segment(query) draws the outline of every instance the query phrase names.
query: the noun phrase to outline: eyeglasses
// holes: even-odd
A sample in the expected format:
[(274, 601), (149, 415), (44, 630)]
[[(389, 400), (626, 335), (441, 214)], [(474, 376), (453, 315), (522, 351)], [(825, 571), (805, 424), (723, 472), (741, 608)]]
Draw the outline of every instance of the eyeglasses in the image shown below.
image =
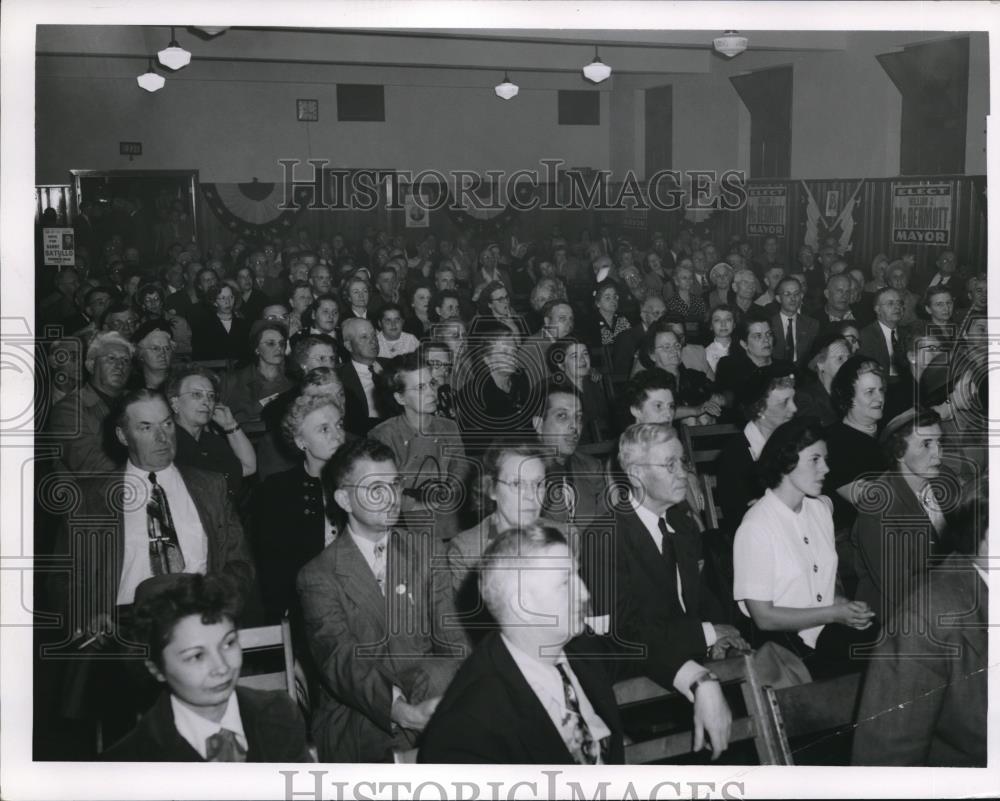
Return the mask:
[(660, 351), (678, 351), (682, 349), (680, 343), (665, 343), (656, 346), (653, 350)]
[(217, 399), (217, 394), (213, 391), (194, 390), (188, 392), (180, 393), (181, 396), (189, 396), (193, 398), (197, 401), (201, 401), (206, 400), (210, 403), (215, 403)]
[(129, 357), (121, 356), (104, 355), (98, 358), (108, 364), (116, 366), (127, 366), (131, 364), (131, 360)]
[(339, 485), (343, 488), (353, 488), (362, 491), (371, 497), (377, 498), (388, 492), (398, 493), (403, 485), (403, 479), (398, 477), (390, 481), (377, 480), (365, 485), (359, 484), (345, 484)]
[(426, 362), (428, 367), (434, 370), (441, 369), (451, 369), (453, 363), (449, 361), (430, 360)]
[(536, 495), (543, 491), (545, 486), (545, 481), (528, 481), (519, 479), (509, 480), (497, 479), (497, 483), (506, 485), (516, 492), (524, 494), (532, 494)]
[(681, 457), (673, 457), (662, 463), (643, 463), (642, 466), (651, 467), (660, 467), (665, 469), (670, 473), (675, 475), (690, 472), (690, 463), (687, 458)]

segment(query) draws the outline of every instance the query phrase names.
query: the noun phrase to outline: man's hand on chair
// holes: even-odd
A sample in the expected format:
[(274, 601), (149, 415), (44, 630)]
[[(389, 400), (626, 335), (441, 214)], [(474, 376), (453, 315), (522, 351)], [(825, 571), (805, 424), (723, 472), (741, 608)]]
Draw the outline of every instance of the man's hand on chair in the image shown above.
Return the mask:
[(712, 761), (716, 760), (728, 746), (731, 731), (732, 717), (731, 710), (722, 693), (721, 685), (716, 681), (704, 681), (695, 689), (694, 708), (694, 751), (699, 751), (706, 746), (706, 734), (712, 751)]

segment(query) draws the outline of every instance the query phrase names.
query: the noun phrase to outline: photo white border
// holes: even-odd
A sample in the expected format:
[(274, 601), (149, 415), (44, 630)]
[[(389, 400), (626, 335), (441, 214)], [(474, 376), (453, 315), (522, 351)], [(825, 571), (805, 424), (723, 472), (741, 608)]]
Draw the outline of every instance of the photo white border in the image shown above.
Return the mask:
[[(996, 32), (1000, 18), (993, 3), (859, 3), (465, 2), (261, 2), (113, 0), (6, 0), (0, 8), (0, 92), (3, 113), (0, 140), (0, 335), (6, 340), (31, 331), (17, 330), (22, 318), (32, 319), (34, 275), (32, 190), (34, 186), (35, 24), (236, 24), (332, 27), (449, 28), (460, 19), (464, 28), (645, 28), (771, 30), (989, 30), (991, 50), (990, 75), (991, 108), (997, 108)], [(323, 798), (337, 798), (334, 782), (369, 781), (498, 781), (538, 781), (538, 795), (525, 786), (517, 797), (545, 797), (548, 777), (539, 770), (514, 767), (315, 765), (111, 765), (99, 763), (32, 763), (30, 730), (32, 715), (31, 635), (19, 598), (30, 600), (31, 497), (21, 497), (22, 478), (30, 489), (30, 444), (6, 438), (0, 445), (2, 560), (0, 564), (0, 789), (8, 799), (284, 798), (283, 768), (299, 771), (296, 789), (309, 770), (326, 770)], [(727, 782), (743, 782), (743, 797), (954, 797), (995, 795), (1000, 787), (996, 725), (998, 647), (994, 636), (990, 643), (990, 766), (987, 770), (791, 767), (642, 767), (560, 768), (563, 779), (578, 780), (591, 799), (599, 781), (610, 781), (605, 797), (618, 797), (631, 781), (641, 795), (658, 782), (716, 782), (717, 791)], [(2, 363), (0, 420), (9, 421), (30, 404), (33, 383), (21, 364)], [(1000, 136), (994, 123), (988, 131), (988, 208), (998, 209), (996, 158)], [(989, 225), (989, 253), (1000, 254), (1000, 231)], [(990, 309), (1000, 309), (996, 280), (990, 282)], [(1000, 420), (995, 390), (990, 418)], [(990, 619), (1000, 620), (995, 597)], [(491, 798), (489, 786), (482, 785), (480, 798)], [(666, 787), (660, 798), (679, 797)], [(991, 323), (991, 336), (1000, 336), (997, 326)], [(421, 797), (436, 797), (430, 786)], [(390, 789), (374, 797), (392, 798)], [(1000, 555), (994, 536), (992, 553)], [(693, 796), (686, 784), (682, 797)]]

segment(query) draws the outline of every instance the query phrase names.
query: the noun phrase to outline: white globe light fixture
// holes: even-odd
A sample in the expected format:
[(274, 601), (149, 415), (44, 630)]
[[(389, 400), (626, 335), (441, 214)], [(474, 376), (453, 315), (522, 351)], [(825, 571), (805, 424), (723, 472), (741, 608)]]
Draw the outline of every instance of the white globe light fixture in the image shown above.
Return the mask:
[(505, 73), (503, 81), (495, 87), (494, 91), (497, 96), (504, 100), (509, 100), (516, 96), (519, 92), (519, 87), (510, 80), (506, 72)]
[(174, 28), (171, 26), (171, 40), (167, 48), (163, 49), (157, 53), (157, 58), (162, 65), (172, 70), (178, 70), (189, 64), (191, 60), (191, 53), (181, 48), (175, 38)]
[(594, 83), (599, 83), (607, 79), (611, 75), (612, 71), (611, 67), (603, 63), (598, 54), (597, 48), (595, 45), (595, 53), (594, 60), (590, 63), (583, 67), (583, 73), (586, 78)]
[(154, 66), (152, 58), (150, 57), (147, 71), (137, 77), (137, 84), (143, 89), (151, 93), (160, 90), (165, 84), (165, 78), (157, 73)]
[(729, 58), (733, 58), (743, 52), (748, 48), (749, 41), (747, 37), (740, 35), (738, 31), (726, 31), (723, 36), (715, 38), (713, 42), (714, 49)]

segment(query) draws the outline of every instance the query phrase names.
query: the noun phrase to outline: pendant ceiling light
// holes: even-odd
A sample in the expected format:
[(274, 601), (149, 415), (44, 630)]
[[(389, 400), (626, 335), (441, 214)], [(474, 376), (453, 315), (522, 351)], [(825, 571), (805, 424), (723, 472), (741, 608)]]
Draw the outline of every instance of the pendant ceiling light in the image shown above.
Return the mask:
[(495, 87), (495, 94), (503, 100), (509, 100), (516, 96), (519, 92), (519, 87), (510, 80), (506, 72), (505, 73), (503, 81)]
[(713, 41), (714, 49), (729, 58), (733, 58), (746, 50), (748, 46), (749, 42), (748, 38), (740, 35), (738, 31), (734, 31), (730, 30), (725, 32), (723, 36), (715, 38)]
[(168, 47), (158, 52), (157, 56), (160, 64), (172, 70), (178, 70), (189, 64), (191, 60), (191, 53), (181, 48), (176, 40), (174, 27), (171, 27), (171, 40)]
[(598, 54), (597, 48), (595, 45), (595, 53), (594, 60), (590, 63), (583, 67), (583, 73), (586, 78), (594, 83), (599, 83), (607, 79), (611, 75), (612, 71), (611, 67), (603, 63)]
[(165, 84), (165, 78), (157, 73), (154, 66), (152, 57), (150, 57), (147, 71), (136, 78), (137, 82), (140, 87), (149, 92), (155, 92), (161, 89)]
[(193, 26), (196, 30), (200, 31), (209, 36), (215, 36), (229, 29), (226, 27), (200, 26)]

